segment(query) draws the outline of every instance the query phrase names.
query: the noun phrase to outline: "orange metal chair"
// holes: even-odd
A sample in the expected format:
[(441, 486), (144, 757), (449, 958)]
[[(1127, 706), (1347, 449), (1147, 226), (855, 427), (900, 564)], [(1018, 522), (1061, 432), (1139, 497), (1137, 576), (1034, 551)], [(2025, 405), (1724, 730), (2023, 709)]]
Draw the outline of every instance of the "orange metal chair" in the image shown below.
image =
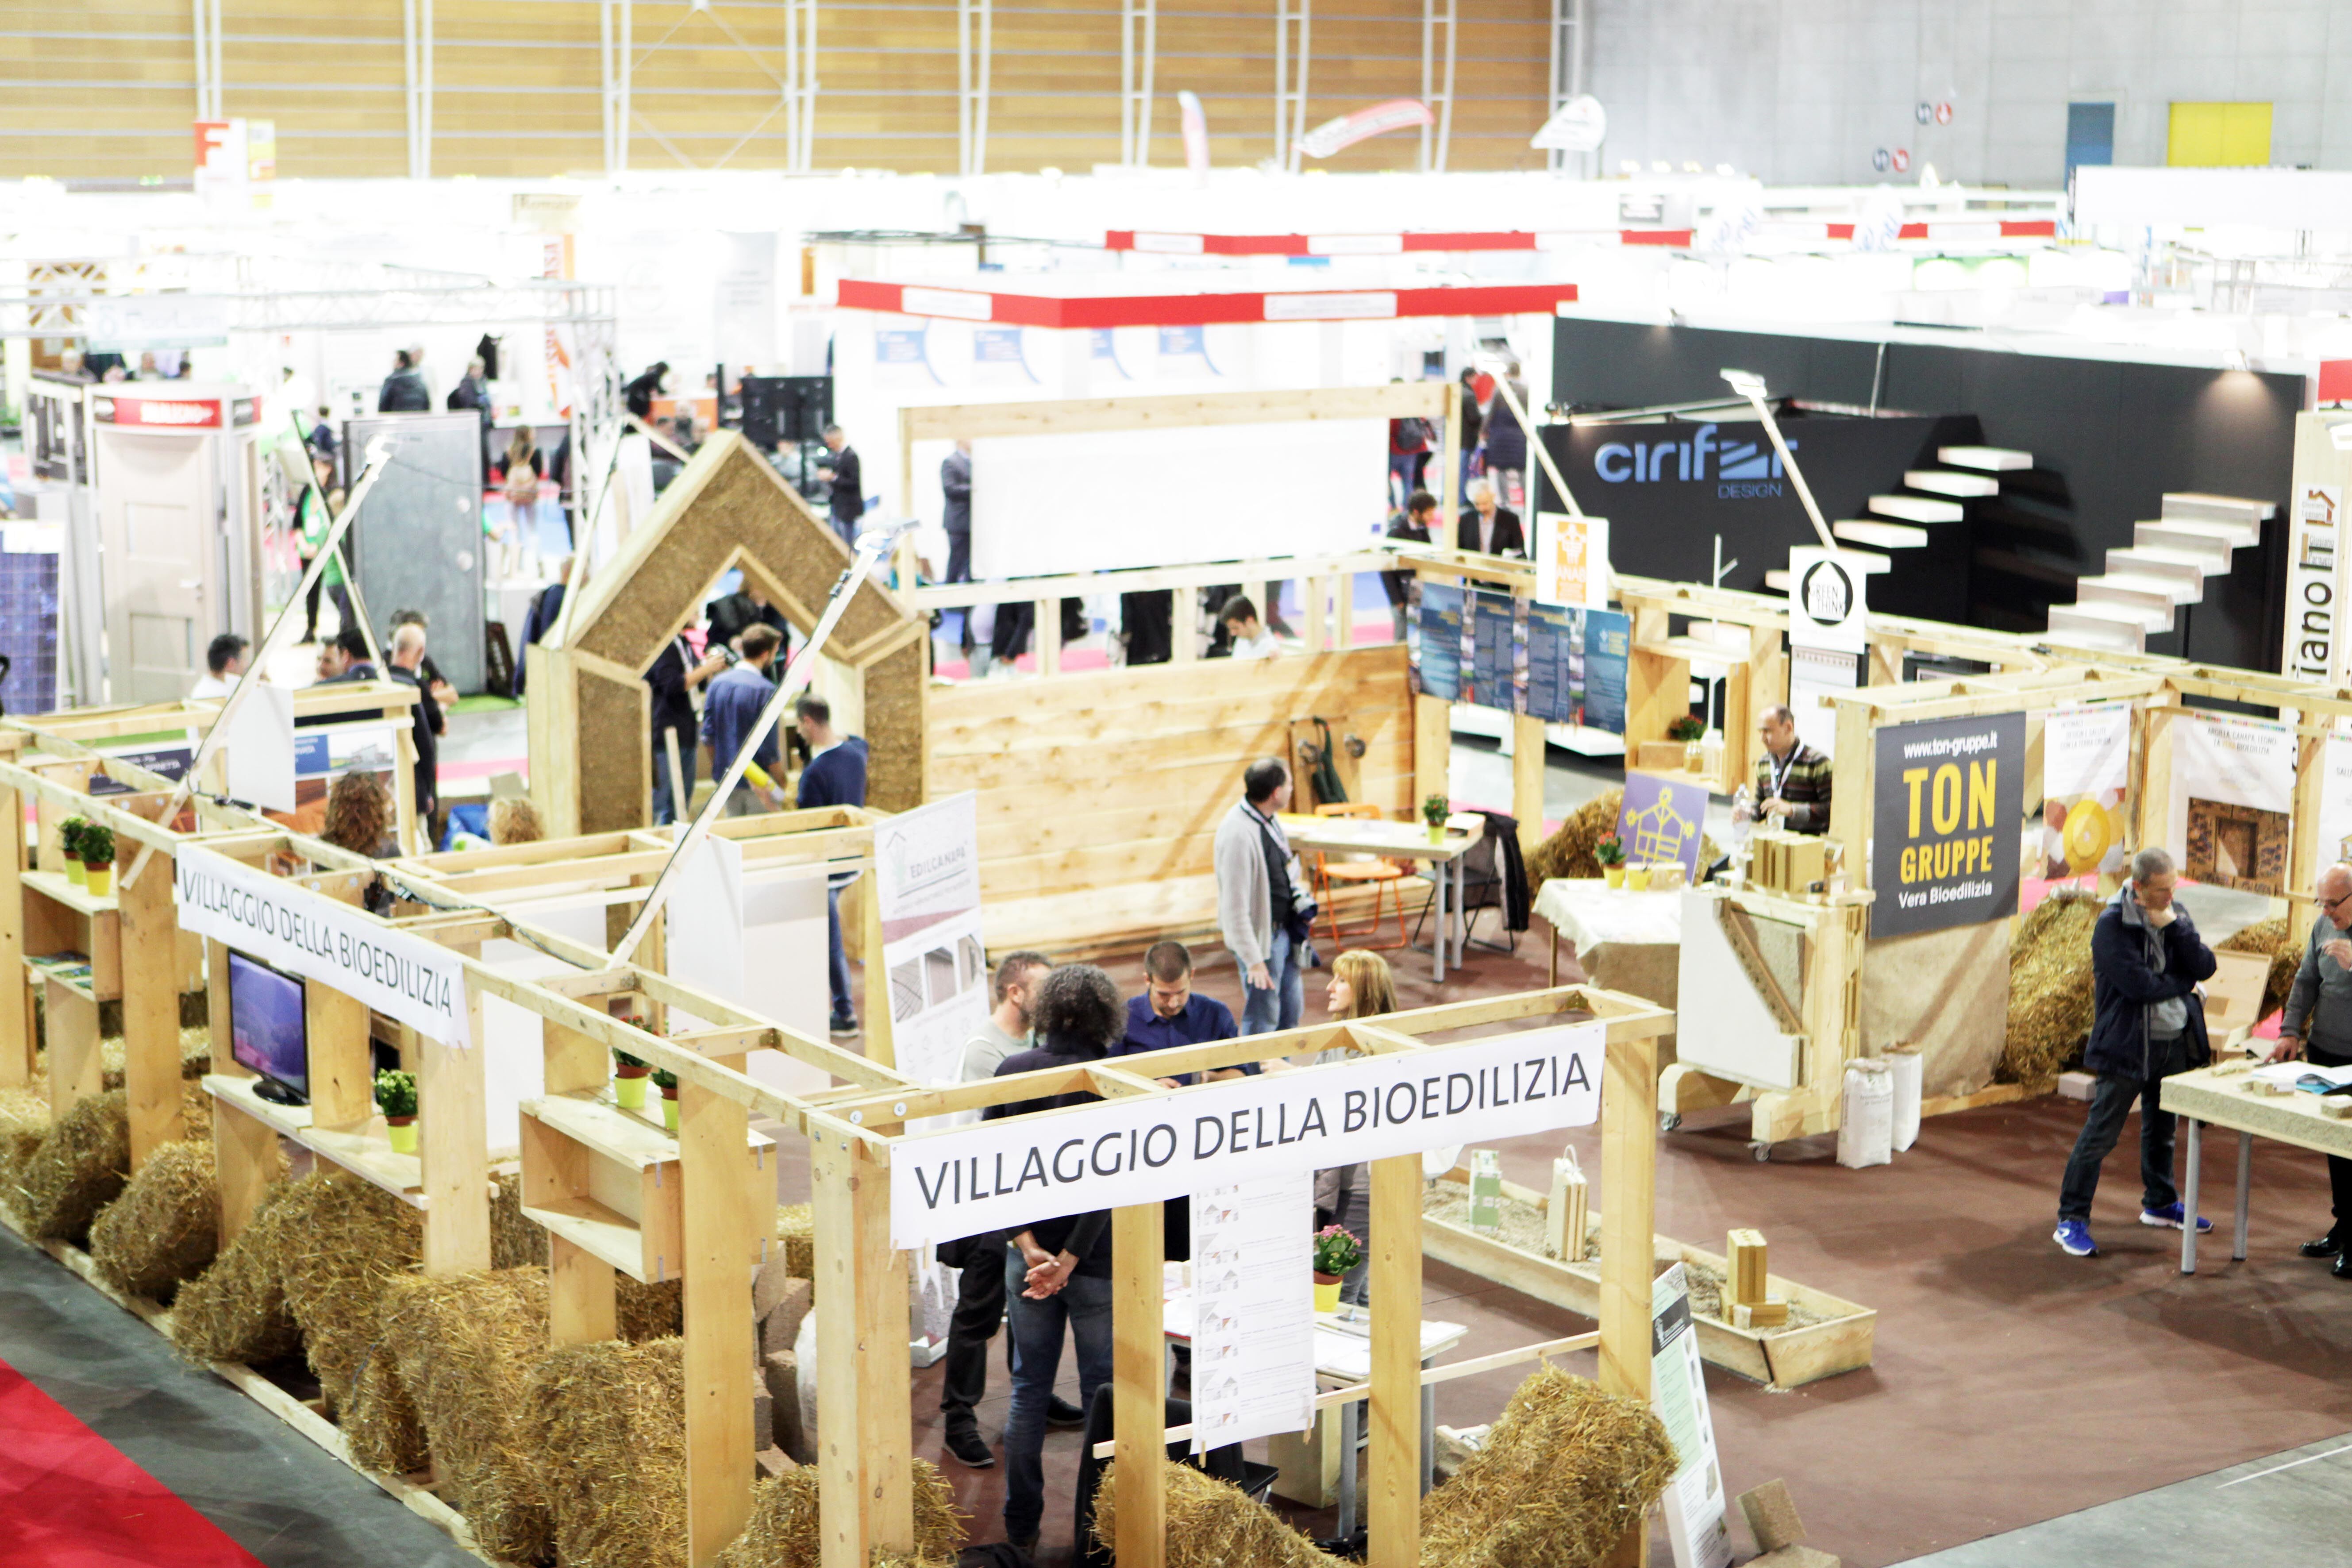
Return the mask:
[[(1335, 947), (1355, 937), (1371, 937), (1378, 932), (1382, 918), (1381, 908), (1384, 898), (1394, 904), (1398, 936), (1393, 942), (1370, 942), (1364, 944), (1376, 951), (1408, 946), (1402, 884), (1412, 875), (1409, 868), (1388, 858), (1330, 861), (1325, 852), (1318, 850), (1312, 876), (1324, 929)], [(1370, 921), (1357, 931), (1343, 931), (1337, 921), (1334, 886), (1373, 886), (1375, 895)], [(1377, 805), (1367, 803), (1335, 803), (1316, 806), (1317, 816), (1381, 820), (1386, 815)]]

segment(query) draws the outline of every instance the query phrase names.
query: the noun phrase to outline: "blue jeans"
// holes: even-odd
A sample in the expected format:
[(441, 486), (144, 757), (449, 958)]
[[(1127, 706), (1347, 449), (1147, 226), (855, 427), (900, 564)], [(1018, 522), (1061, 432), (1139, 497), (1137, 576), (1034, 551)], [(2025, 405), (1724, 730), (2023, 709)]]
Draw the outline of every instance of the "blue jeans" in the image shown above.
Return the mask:
[(1266, 969), (1273, 986), (1263, 991), (1249, 984), (1245, 969), (1244, 974), (1244, 998), (1241, 1033), (1249, 1036), (1297, 1027), (1303, 1014), (1304, 983), (1302, 958), (1286, 931), (1276, 931), (1266, 959)]
[[(828, 891), (829, 984), (833, 1020), (854, 1020), (855, 1013), (851, 1004), (850, 980), (844, 940), (839, 905), (841, 888), (830, 887)], [(870, 888), (866, 896), (874, 896)]]
[(690, 729), (677, 731), (684, 789), (682, 801), (673, 798), (668, 775), (667, 750), (662, 731), (656, 729), (653, 736), (653, 761), (652, 822), (658, 826), (677, 821), (685, 806), (690, 805), (696, 785), (698, 753), (696, 732)]
[(1095, 1391), (1112, 1375), (1113, 1317), (1111, 1279), (1073, 1275), (1058, 1293), (1041, 1301), (1024, 1298), (1027, 1265), (1017, 1247), (1007, 1245), (1005, 1267), (1013, 1365), (1010, 1411), (1003, 1436), (1007, 1473), (1003, 1516), (1008, 1538), (1021, 1541), (1039, 1531), (1044, 1507), (1043, 1447), (1049, 1403), (1061, 1360), (1066, 1326), (1075, 1342), (1080, 1382), (1079, 1409), (1091, 1409)]

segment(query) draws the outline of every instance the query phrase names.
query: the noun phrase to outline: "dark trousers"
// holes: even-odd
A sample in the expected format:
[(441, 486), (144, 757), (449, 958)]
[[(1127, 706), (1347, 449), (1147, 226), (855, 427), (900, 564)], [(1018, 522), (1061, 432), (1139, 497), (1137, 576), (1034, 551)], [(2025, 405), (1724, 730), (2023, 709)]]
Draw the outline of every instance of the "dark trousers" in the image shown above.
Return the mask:
[(683, 786), (682, 795), (673, 795), (668, 773), (668, 752), (661, 728), (653, 731), (653, 762), (652, 821), (656, 826), (668, 825), (688, 813), (696, 786), (698, 754), (697, 730), (691, 726), (676, 727)]
[(2116, 1145), (2136, 1100), (2141, 1112), (2141, 1173), (2144, 1210), (2160, 1209), (2179, 1201), (2172, 1178), (2175, 1138), (2175, 1116), (2158, 1106), (2161, 1075), (2152, 1078), (2103, 1074), (2098, 1077), (2088, 1115), (2065, 1168), (2058, 1217), (2087, 1222), (2104, 1160)]
[(1034, 616), (1034, 604), (1031, 601), (1001, 603), (997, 607), (991, 646), (992, 656), (997, 662), (1010, 662), (1026, 651)]
[(1008, 1539), (1021, 1539), (1038, 1532), (1045, 1504), (1042, 1457), (1050, 1402), (1066, 1338), (1074, 1342), (1080, 1382), (1080, 1408), (1090, 1408), (1097, 1389), (1110, 1381), (1112, 1370), (1112, 1281), (1105, 1276), (1073, 1275), (1059, 1292), (1040, 1301), (1023, 1298), (1027, 1267), (1021, 1252), (1008, 1245), (1003, 1253), (1013, 1347), (1011, 1405), (1003, 1436), (1006, 1472), (1003, 1513)]
[(1159, 590), (1121, 595), (1121, 619), (1127, 639), (1126, 662), (1131, 666), (1170, 662), (1172, 651), (1173, 590)]
[[(2327, 1158), (2332, 1196), (2333, 1221), (2330, 1233), (2352, 1237), (2352, 1160), (2330, 1154)], [(2305, 1058), (2315, 1066), (2342, 1067), (2352, 1058), (2307, 1041)]]
[(949, 549), (946, 581), (950, 584), (971, 582), (971, 536), (968, 530), (961, 531), (950, 531), (948, 534)]
[(840, 888), (830, 888), (828, 891), (828, 980), (834, 1022), (854, 1020), (854, 1009), (851, 1003), (851, 983), (846, 957), (839, 906)]
[[(1003, 1238), (994, 1234), (969, 1240), (969, 1256), (973, 1259), (961, 1267), (959, 1300), (950, 1322), (940, 1405), (947, 1430), (977, 1430), (974, 1408), (986, 1395), (988, 1347), (1005, 1317), (1006, 1284)], [(1008, 1373), (1012, 1364), (1012, 1340), (1005, 1341)]]

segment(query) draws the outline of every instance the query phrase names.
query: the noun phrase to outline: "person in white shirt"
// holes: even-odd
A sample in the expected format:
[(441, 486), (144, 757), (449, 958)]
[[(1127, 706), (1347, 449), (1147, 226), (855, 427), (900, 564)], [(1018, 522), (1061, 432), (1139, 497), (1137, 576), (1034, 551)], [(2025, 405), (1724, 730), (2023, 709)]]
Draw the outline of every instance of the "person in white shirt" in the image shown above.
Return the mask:
[(196, 681), (190, 694), (193, 699), (215, 699), (226, 697), (246, 668), (249, 639), (234, 633), (225, 633), (214, 637), (207, 649), (208, 673)]
[(1236, 595), (1226, 601), (1220, 612), (1220, 618), (1225, 626), (1232, 639), (1232, 657), (1236, 659), (1259, 659), (1277, 657), (1281, 650), (1278, 639), (1261, 622), (1257, 607), (1247, 595)]

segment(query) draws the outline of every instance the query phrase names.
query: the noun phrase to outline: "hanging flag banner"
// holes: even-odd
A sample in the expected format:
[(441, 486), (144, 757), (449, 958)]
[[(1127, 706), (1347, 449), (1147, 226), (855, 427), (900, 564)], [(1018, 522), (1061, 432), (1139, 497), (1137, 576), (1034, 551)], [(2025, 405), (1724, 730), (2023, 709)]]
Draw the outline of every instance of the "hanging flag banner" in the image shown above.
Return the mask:
[(1875, 731), (1875, 774), (1871, 848), (1872, 937), (1915, 933), (2004, 919), (2017, 912), (2021, 882), (2017, 832), (2021, 816), (2026, 721), (2021, 711), (1961, 719), (1885, 726)]
[(2192, 880), (2275, 895), (2285, 892), (2294, 773), (2295, 731), (2273, 722), (2221, 717), (2173, 718), (2168, 728), (2171, 785), (2164, 845), (2176, 855), (2181, 875)]
[(1017, 1229), (1066, 1215), (1164, 1200), (1255, 1179), (1592, 1123), (1597, 1117), (1607, 1026), (1596, 1021), (1498, 1037), (1427, 1052), (1384, 1054), (1298, 1070), (1199, 1084), (1152, 1099), (1107, 1100), (903, 1140), (892, 1151), (892, 1247), (902, 1249), (996, 1229)]
[(2120, 704), (2054, 710), (2045, 721), (2042, 736), (2043, 778), (2041, 877), (2056, 879), (2099, 872), (2120, 873), (2126, 831), (2123, 813), (2130, 749), (2130, 710)]
[(173, 868), (178, 925), (297, 975), (320, 982), (449, 1046), (467, 1049), (471, 1044), (465, 961), (461, 955), (425, 938), (383, 925), (356, 908), (214, 852), (185, 846), (175, 852)]
[(1418, 100), (1398, 99), (1380, 103), (1334, 118), (1306, 132), (1298, 143), (1305, 153), (1317, 158), (1326, 158), (1360, 142), (1395, 130), (1433, 125), (1436, 116)]
[(1536, 600), (1542, 603), (1593, 610), (1607, 610), (1610, 592), (1607, 520), (1542, 511), (1538, 515)]

